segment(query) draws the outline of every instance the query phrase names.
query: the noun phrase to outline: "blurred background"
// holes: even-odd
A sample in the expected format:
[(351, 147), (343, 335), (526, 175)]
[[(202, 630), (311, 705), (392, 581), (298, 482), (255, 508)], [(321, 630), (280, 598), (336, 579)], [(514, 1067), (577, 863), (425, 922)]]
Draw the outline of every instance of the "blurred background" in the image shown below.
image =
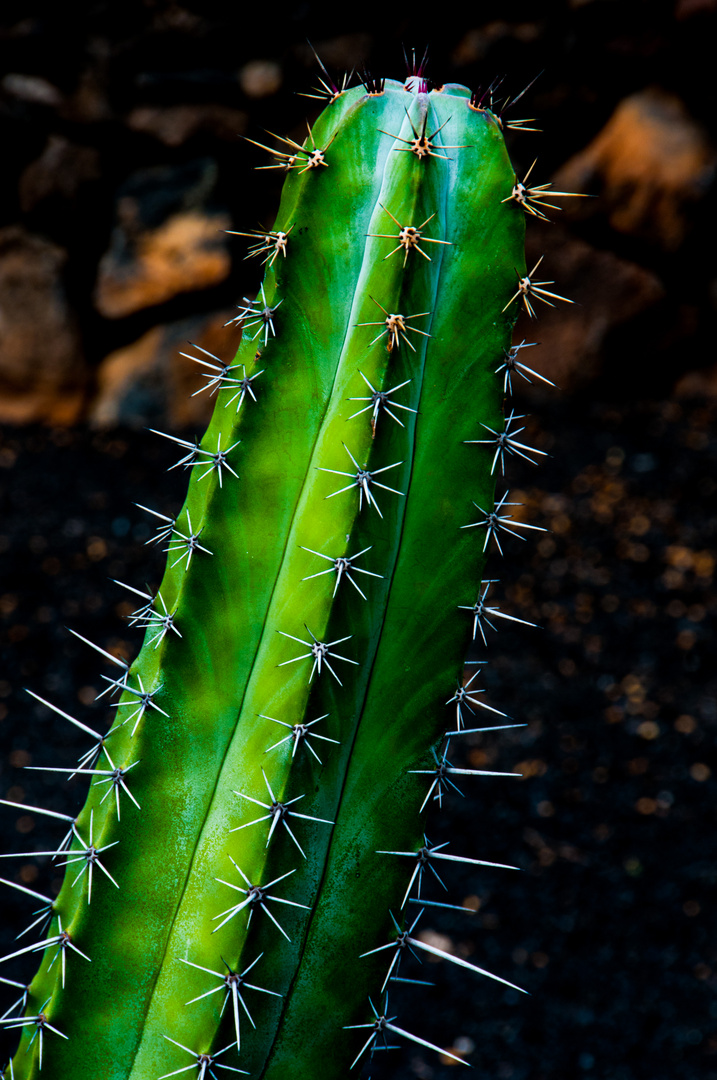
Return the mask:
[[(489, 631), (489, 701), (527, 727), (455, 743), (454, 765), (521, 772), (523, 781), (466, 779), (430, 821), (430, 839), (473, 857), (517, 864), (524, 873), (451, 872), (451, 896), (473, 910), (423, 919), (425, 938), (528, 989), (530, 997), (429, 961), (419, 974), (436, 985), (391, 996), (400, 1024), (462, 1056), (493, 1080), (715, 1080), (717, 1073), (717, 940), (714, 917), (717, 682), (714, 669), (715, 437), (717, 271), (713, 263), (716, 146), (713, 73), (716, 0), (577, 0), (476, 4), (469, 16), (415, 18), (391, 1), (331, 13), (311, 2), (272, 6), (158, 0), (68, 3), (5, 0), (0, 19), (0, 360), (0, 797), (74, 813), (83, 802), (83, 785), (23, 770), (27, 764), (72, 764), (87, 742), (22, 691), (27, 686), (100, 731), (109, 723), (96, 655), (67, 633), (67, 626), (131, 660), (141, 640), (123, 619), (137, 604), (109, 579), (156, 588), (165, 556), (150, 544), (154, 521), (136, 503), (173, 516), (182, 504), (187, 476), (167, 469), (179, 456), (150, 426), (190, 438), (204, 429), (210, 405), (197, 365), (179, 355), (190, 340), (227, 360), (237, 347), (238, 331), (224, 325), (261, 279), (244, 241), (225, 232), (272, 226), (281, 175), (256, 169), (267, 157), (240, 136), (264, 141), (264, 128), (300, 139), (321, 105), (309, 97), (320, 73), (307, 38), (336, 78), (353, 68), (403, 79), (403, 50), (429, 51), (428, 76), (477, 88), (505, 75), (497, 100), (531, 87), (507, 116), (537, 118), (541, 133), (507, 132), (519, 177), (538, 159), (530, 180), (598, 197), (561, 200), (549, 223), (529, 219), (528, 257), (573, 305), (539, 306), (537, 323), (520, 314), (515, 340), (541, 343), (521, 357), (560, 388), (514, 379), (516, 411), (527, 414), (527, 441), (550, 455), (539, 470), (513, 457), (505, 478), (532, 522), (551, 530), (536, 543), (513, 541), (488, 566), (496, 605), (543, 628)], [(413, 1045), (374, 1059), (373, 1077), (444, 1079), (461, 1067)], [(38, 814), (0, 807), (4, 851), (43, 851), (63, 834)], [(0, 874), (50, 895), (60, 887), (59, 872), (40, 856), (2, 860)], [(4, 956), (33, 905), (2, 886)], [(35, 967), (32, 959), (4, 964), (1, 976), (25, 983)], [(0, 1015), (22, 992), (0, 983)], [(15, 1043), (5, 1034), (0, 1063)]]

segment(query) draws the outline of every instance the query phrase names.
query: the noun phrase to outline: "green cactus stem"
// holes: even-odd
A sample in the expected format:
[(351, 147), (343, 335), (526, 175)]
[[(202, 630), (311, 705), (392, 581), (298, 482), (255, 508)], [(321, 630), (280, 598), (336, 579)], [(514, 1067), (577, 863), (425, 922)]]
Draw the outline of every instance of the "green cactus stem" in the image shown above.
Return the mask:
[(129, 669), (115, 660), (116, 718), (106, 736), (92, 732), (82, 771), (91, 777), (88, 801), (70, 829), (63, 889), (46, 907), (50, 930), (29, 995), (13, 1075), (18, 1080), (47, 1076), (77, 1080), (149, 1080), (177, 1074), (247, 1073), (270, 1080), (340, 1077), (387, 1033), (420, 1037), (383, 1015), (388, 972), (395, 975), (421, 901), (430, 904), (436, 875), (450, 880), (451, 862), (487, 865), (424, 839), (426, 807), (444, 793), (452, 770), (446, 748), (463, 730), (511, 724), (480, 689), (480, 667), (463, 676), (463, 658), (486, 607), (480, 580), (489, 547), (527, 529), (506, 493), (495, 503), (495, 474), (506, 453), (530, 453), (503, 422), (503, 398), (512, 374), (529, 372), (509, 343), (519, 303), (555, 297), (526, 273), (523, 250), (526, 190), (517, 186), (498, 118), (455, 84), (429, 92), (418, 77), (406, 84), (373, 80), (352, 89), (337, 88), (303, 143), (281, 138), (268, 166), (287, 173), (274, 229), (248, 236), (266, 271), (258, 298), (239, 308), (242, 343), (233, 361), (194, 353), (217, 407), (200, 445), (177, 439), (180, 461), (191, 471), (187, 499), (175, 522), (156, 514), (170, 556), (157, 596), (143, 594), (134, 621), (146, 630), (143, 648)]

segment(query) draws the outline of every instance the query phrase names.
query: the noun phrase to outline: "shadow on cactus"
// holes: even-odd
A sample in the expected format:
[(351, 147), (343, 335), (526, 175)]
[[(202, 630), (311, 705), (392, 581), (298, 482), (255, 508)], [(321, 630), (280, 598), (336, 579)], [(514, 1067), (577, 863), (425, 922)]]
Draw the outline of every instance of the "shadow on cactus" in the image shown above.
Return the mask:
[(510, 343), (518, 306), (556, 298), (523, 264), (524, 210), (542, 217), (548, 187), (518, 183), (506, 151), (500, 115), (460, 85), (428, 89), (420, 73), (404, 84), (370, 79), (351, 89), (321, 80), (327, 104), (303, 143), (278, 138), (267, 167), (287, 172), (274, 230), (245, 235), (266, 270), (258, 297), (239, 308), (242, 343), (233, 361), (195, 354), (217, 407), (201, 444), (174, 439), (190, 477), (187, 501), (175, 520), (153, 514), (169, 561), (157, 596), (142, 593), (133, 622), (146, 630), (143, 648), (130, 667), (94, 645), (113, 668), (105, 692), (116, 696), (116, 719), (105, 736), (86, 727), (89, 748), (77, 768), (91, 779), (88, 801), (52, 855), (67, 869), (56, 901), (24, 888), (41, 904), (28, 937), (49, 936), (15, 951), (41, 955), (40, 971), (2, 1023), (21, 1030), (20, 1048), (4, 1076), (144, 1080), (183, 1074), (205, 1077), (241, 1072), (264, 1078), (339, 1077), (397, 1037), (431, 1047), (386, 1005), (393, 980), (410, 977), (408, 953), (429, 952), (491, 979), (505, 980), (420, 939), (421, 910), (450, 903), (451, 863), (495, 866), (431, 844), (424, 834), (425, 811), (451, 794), (457, 775), (513, 776), (452, 767), (450, 746), (466, 732), (511, 727), (511, 720), (484, 699), (478, 665), (462, 674), (468, 643), (485, 644), (485, 629), (504, 614), (488, 602), (482, 577), (488, 549), (537, 527), (520, 520), (507, 492), (495, 502), (495, 478), (507, 454), (535, 457), (502, 405), (516, 375), (539, 378)]

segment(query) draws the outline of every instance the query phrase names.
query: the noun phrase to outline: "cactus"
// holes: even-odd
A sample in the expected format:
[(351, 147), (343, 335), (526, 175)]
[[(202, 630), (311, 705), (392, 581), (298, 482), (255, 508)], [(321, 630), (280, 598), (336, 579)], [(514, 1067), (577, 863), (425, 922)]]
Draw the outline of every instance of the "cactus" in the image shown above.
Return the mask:
[[(258, 296), (238, 309), (243, 340), (233, 361), (193, 352), (217, 407), (201, 444), (175, 439), (190, 477), (186, 503), (174, 521), (154, 514), (170, 556), (157, 596), (143, 594), (133, 622), (146, 630), (143, 648), (131, 667), (98, 649), (113, 666), (117, 716), (106, 736), (87, 728), (90, 745), (78, 768), (91, 779), (88, 801), (53, 854), (68, 868), (57, 899), (41, 897), (34, 936), (48, 925), (48, 938), (18, 949), (43, 956), (27, 997), (26, 1015), (4, 1021), (22, 1029), (20, 1047), (4, 1076), (146, 1080), (178, 1074), (248, 1073), (268, 1078), (336, 1077), (395, 1034), (429, 1045), (386, 1010), (386, 991), (407, 948), (432, 949), (412, 934), (421, 906), (448, 902), (430, 887), (455, 862), (482, 864), (425, 839), (425, 812), (451, 785), (450, 742), (467, 730), (510, 726), (510, 719), (483, 698), (479, 666), (462, 675), (467, 646), (484, 638), (484, 621), (501, 613), (487, 604), (481, 578), (489, 547), (535, 527), (517, 519), (507, 493), (495, 503), (494, 480), (507, 452), (531, 456), (502, 407), (512, 374), (532, 374), (509, 343), (519, 305), (556, 297), (524, 267), (524, 210), (542, 216), (547, 188), (518, 183), (507, 153), (500, 116), (464, 87), (449, 85), (429, 91), (419, 70), (405, 84), (368, 79), (351, 89), (321, 80), (328, 103), (302, 143), (281, 138), (268, 166), (287, 173), (275, 228), (249, 236), (266, 273)], [(478, 975), (500, 976), (459, 960)]]

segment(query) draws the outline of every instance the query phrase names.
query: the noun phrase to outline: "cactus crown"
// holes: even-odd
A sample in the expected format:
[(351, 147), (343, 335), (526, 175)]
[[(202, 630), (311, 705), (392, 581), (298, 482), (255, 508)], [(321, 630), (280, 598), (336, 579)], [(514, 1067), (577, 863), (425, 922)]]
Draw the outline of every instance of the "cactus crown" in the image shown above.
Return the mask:
[[(487, 606), (483, 569), (489, 547), (536, 527), (520, 520), (507, 493), (495, 501), (495, 477), (507, 454), (532, 455), (502, 404), (514, 374), (533, 375), (509, 341), (519, 304), (556, 298), (523, 264), (524, 210), (542, 217), (546, 188), (519, 183), (508, 158), (500, 119), (487, 102), (457, 84), (429, 90), (419, 64), (404, 84), (367, 76), (352, 90), (322, 78), (317, 94), (329, 102), (304, 139), (279, 138), (265, 167), (287, 172), (281, 206), (272, 230), (243, 234), (265, 269), (260, 293), (238, 308), (242, 343), (233, 361), (193, 352), (217, 408), (200, 444), (172, 437), (190, 477), (186, 502), (174, 521), (155, 513), (168, 564), (156, 597), (141, 591), (133, 622), (145, 630), (144, 646), (130, 667), (98, 648), (113, 672), (106, 689), (117, 697), (115, 719), (105, 736), (86, 727), (90, 745), (78, 768), (91, 779), (88, 801), (53, 854), (68, 868), (58, 898), (44, 898), (31, 936), (48, 924), (48, 937), (28, 947), (43, 958), (26, 995), (27, 1014), (3, 1021), (22, 1030), (20, 1049), (5, 1075), (142, 1080), (191, 1072), (202, 1078), (226, 1071), (270, 1078), (336, 1076), (396, 1035), (429, 1046), (392, 1015), (385, 999), (406, 952), (423, 949), (444, 956), (414, 931), (422, 907), (448, 903), (441, 888), (453, 862), (484, 864), (432, 844), (424, 833), (424, 812), (454, 786), (449, 746), (467, 730), (507, 727), (511, 721), (483, 699), (479, 665), (462, 675), (467, 642), (481, 643), (498, 608)], [(481, 976), (500, 977), (458, 959)]]

